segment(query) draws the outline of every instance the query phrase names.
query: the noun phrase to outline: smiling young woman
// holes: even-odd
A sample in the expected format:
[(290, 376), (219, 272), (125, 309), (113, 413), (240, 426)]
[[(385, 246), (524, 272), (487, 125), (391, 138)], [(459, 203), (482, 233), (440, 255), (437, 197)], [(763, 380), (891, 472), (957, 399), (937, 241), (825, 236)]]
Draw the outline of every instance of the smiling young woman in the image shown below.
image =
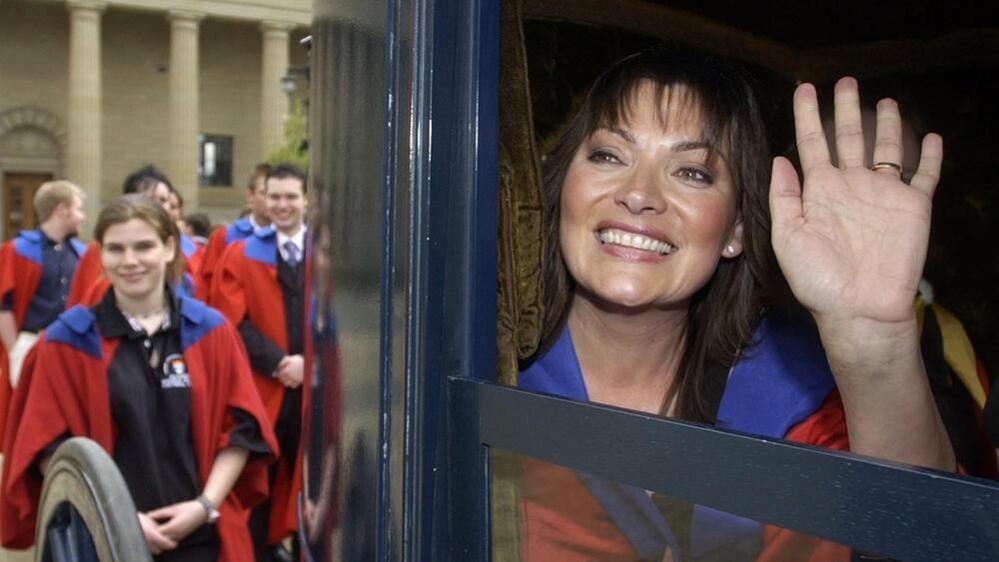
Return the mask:
[(266, 496), (266, 466), (278, 448), (255, 389), (244, 350), (233, 326), (218, 312), (175, 291), (182, 270), (176, 225), (157, 202), (143, 195), (129, 195), (114, 200), (102, 210), (95, 231), (103, 266), (112, 284), (98, 304), (89, 308), (79, 305), (63, 313), (42, 336), (26, 361), (24, 379), (15, 396), (12, 427), (7, 430), (0, 516), (3, 544), (20, 549), (32, 545), (41, 475), (50, 456), (65, 438), (80, 436), (92, 438), (113, 457), (135, 502), (139, 522), (155, 561), (242, 561), (254, 558), (244, 511)]

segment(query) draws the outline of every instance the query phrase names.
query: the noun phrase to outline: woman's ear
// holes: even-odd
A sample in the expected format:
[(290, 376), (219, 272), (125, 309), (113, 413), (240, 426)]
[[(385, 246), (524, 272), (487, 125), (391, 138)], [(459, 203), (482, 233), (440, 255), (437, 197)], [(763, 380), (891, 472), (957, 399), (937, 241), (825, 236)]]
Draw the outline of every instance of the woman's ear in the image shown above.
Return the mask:
[(732, 229), (732, 233), (722, 250), (722, 257), (730, 259), (739, 256), (743, 250), (743, 225), (741, 219), (736, 221), (736, 222)]

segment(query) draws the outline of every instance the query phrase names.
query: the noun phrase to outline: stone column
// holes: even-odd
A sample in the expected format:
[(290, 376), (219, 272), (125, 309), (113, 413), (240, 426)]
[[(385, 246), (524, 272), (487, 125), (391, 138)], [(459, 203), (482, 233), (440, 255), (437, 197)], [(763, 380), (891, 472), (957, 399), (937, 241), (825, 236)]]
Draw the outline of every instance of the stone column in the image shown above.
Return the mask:
[(261, 25), (262, 37), (261, 110), (261, 158), (271, 150), (284, 144), (284, 122), (289, 111), (289, 103), (288, 96), (282, 89), (281, 79), (287, 72), (289, 64), (289, 32), (295, 27), (291, 24), (279, 22), (266, 21)]
[(167, 160), (169, 177), (184, 199), (186, 211), (192, 212), (198, 209), (198, 136), (200, 129), (199, 54), (199, 26), (205, 14), (183, 11), (170, 11), (168, 18), (171, 24), (169, 71), (169, 147)]
[(68, 5), (70, 13), (67, 126), (67, 145), (65, 157), (64, 176), (82, 187), (88, 195), (85, 202), (85, 211), (88, 219), (82, 234), (87, 235), (95, 223), (101, 207), (102, 183), (102, 123), (101, 16), (107, 2), (94, 0), (69, 0)]

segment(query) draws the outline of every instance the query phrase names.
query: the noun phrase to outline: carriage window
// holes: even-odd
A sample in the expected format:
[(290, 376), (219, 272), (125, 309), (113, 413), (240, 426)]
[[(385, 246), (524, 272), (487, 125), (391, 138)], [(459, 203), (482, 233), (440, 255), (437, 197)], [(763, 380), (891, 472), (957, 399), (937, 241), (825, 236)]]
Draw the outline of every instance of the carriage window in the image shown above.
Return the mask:
[[(738, 296), (767, 303), (791, 275), (774, 267), (758, 293), (734, 290), (723, 298), (718, 279), (737, 270), (739, 262), (760, 263), (759, 249), (744, 245), (754, 228), (748, 221), (739, 223), (745, 235), (737, 241), (720, 229), (710, 243), (722, 249), (712, 276), (699, 278), (669, 264), (683, 256), (699, 257), (693, 241), (702, 232), (684, 225), (681, 214), (658, 210), (657, 205), (680, 205), (671, 193), (661, 203), (645, 192), (629, 192), (629, 197), (642, 197), (640, 213), (622, 199), (606, 207), (591, 185), (611, 185), (605, 170), (625, 170), (639, 158), (652, 161), (630, 138), (646, 133), (640, 125), (644, 109), (631, 99), (603, 99), (603, 104), (583, 105), (595, 77), (621, 57), (670, 40), (637, 33), (643, 27), (618, 20), (618, 29), (572, 14), (588, 25), (550, 21), (555, 18), (534, 13), (516, 24), (505, 14), (504, 26), (523, 24), (523, 41), (504, 52), (503, 83), (510, 93), (503, 107), (501, 169), (501, 219), (513, 227), (501, 230), (500, 316), (518, 320), (515, 327), (501, 321), (498, 380), (525, 389), (716, 424), (791, 441), (835, 411), (842, 427), (821, 426), (828, 433), (809, 443), (836, 449), (846, 448), (845, 417), (819, 328), (799, 305), (758, 307), (748, 321), (756, 326), (735, 354), (711, 356), (699, 366), (681, 365), (690, 349), (677, 345), (667, 354), (668, 334), (650, 338), (640, 351), (662, 351), (662, 372), (699, 380), (672, 388), (647, 377), (644, 392), (628, 394), (624, 388), (607, 388), (593, 372), (604, 373), (641, 354), (625, 350), (619, 337), (588, 329), (589, 312), (613, 310), (614, 306), (657, 307), (695, 295), (703, 322), (728, 322), (737, 314), (731, 307), (710, 308), (712, 300)], [(873, 68), (868, 57), (829, 61), (813, 52), (831, 38), (782, 37), (790, 60), (776, 60), (735, 26), (729, 32), (745, 49), (706, 47), (723, 51), (705, 55), (686, 44), (709, 44), (689, 37), (670, 45), (660, 61), (693, 65), (683, 82), (719, 54), (737, 57), (760, 101), (760, 121), (767, 129), (772, 152), (728, 151), (725, 161), (767, 161), (762, 177), (770, 178), (770, 154), (785, 155), (801, 173), (803, 163), (795, 139), (792, 93), (798, 81), (814, 82), (831, 165), (839, 164), (833, 115), (836, 79), (845, 75), (858, 76), (860, 99), (858, 123), (866, 134), (860, 168), (892, 169), (902, 196), (919, 187), (920, 152), (930, 161), (938, 153), (920, 143), (927, 133), (940, 133), (946, 149), (932, 208), (932, 230), (927, 251), (919, 244), (929, 225), (900, 236), (900, 243), (915, 240), (911, 253), (926, 254), (925, 267), (908, 272), (913, 287), (919, 282), (910, 313), (920, 326), (908, 343), (918, 345), (937, 412), (952, 443), (957, 462), (974, 476), (997, 477), (995, 448), (986, 441), (981, 415), (999, 357), (990, 342), (996, 325), (988, 320), (998, 273), (980, 268), (982, 254), (971, 248), (990, 248), (996, 194), (989, 170), (998, 147), (989, 131), (999, 124), (999, 117), (990, 101), (999, 91), (979, 78), (995, 70), (995, 63), (906, 55), (903, 41), (875, 49), (844, 31), (842, 52), (878, 56), (888, 69)], [(812, 381), (800, 399), (811, 404), (805, 412), (778, 405), (761, 409), (795, 418), (783, 427), (760, 432), (757, 413), (731, 410), (735, 400), (755, 400), (740, 379), (761, 372), (773, 377), (774, 391), (762, 399), (786, 394), (780, 379)], [(667, 132), (654, 138), (668, 141), (671, 135), (710, 135), (706, 114), (666, 107), (659, 123)], [(578, 111), (601, 112), (607, 107), (623, 108), (622, 133), (599, 131), (582, 140), (570, 125)], [(656, 165), (677, 167), (672, 176), (721, 190), (726, 185), (708, 156), (690, 153), (697, 166), (660, 159)], [(889, 154), (880, 149), (877, 100), (891, 97), (900, 108), (891, 142), (901, 147)], [(716, 342), (716, 334), (691, 323), (685, 341)], [(616, 260), (658, 271), (651, 281), (614, 266)], [(769, 215), (766, 183), (758, 187), (756, 212)], [(939, 52), (948, 52), (949, 31), (939, 28)], [(558, 201), (558, 215), (545, 213), (545, 201)], [(771, 33), (772, 26), (756, 21), (757, 32)], [(553, 255), (566, 263), (564, 270), (548, 263)], [(712, 292), (694, 292), (713, 278)], [(642, 73), (639, 62), (619, 67)], [(881, 267), (899, 251), (883, 253)], [(668, 96), (663, 104), (684, 105)], [(687, 290), (684, 279), (701, 284)], [(605, 351), (619, 349), (616, 361)], [(709, 37), (713, 30), (691, 32)]]
[[(714, 59), (692, 51), (690, 45), (708, 45), (716, 29), (689, 30), (652, 63), (634, 57), (603, 78), (603, 88), (587, 96), (591, 82), (616, 59), (673, 38), (666, 24), (660, 40), (646, 35), (656, 27), (588, 19), (585, 10), (571, 14), (582, 24), (555, 22), (559, 7), (535, 8), (522, 22), (504, 14), (504, 26), (523, 25), (523, 41), (504, 43), (502, 73), (507, 94), (502, 111), (501, 194), (500, 265), (500, 316), (517, 320), (516, 327), (501, 321), (498, 380), (521, 389), (713, 424), (717, 427), (838, 450), (850, 449), (841, 394), (815, 322), (797, 305), (771, 306), (753, 318), (755, 334), (723, 361), (704, 361), (710, 345), (660, 354), (663, 373), (687, 378), (674, 389), (647, 376), (650, 362), (627, 362), (644, 353), (662, 352), (670, 333), (659, 332), (628, 348), (625, 331), (615, 329), (615, 311), (630, 310), (636, 326), (646, 311), (696, 301), (686, 328), (685, 341), (714, 342), (706, 323), (723, 323), (738, 314), (729, 304), (713, 310), (709, 300), (721, 298), (724, 279), (758, 251), (746, 239), (771, 240), (746, 233), (753, 227), (743, 219), (741, 239), (722, 228), (707, 238), (675, 209), (690, 203), (682, 189), (724, 192), (728, 185), (708, 155), (691, 155), (683, 161), (645, 150), (642, 141), (673, 142), (678, 137), (711, 143), (710, 109), (703, 100), (685, 106), (682, 92), (642, 106), (649, 94), (620, 77), (655, 75), (655, 63), (682, 69), (659, 84), (687, 83)], [(766, 201), (773, 154), (785, 156), (800, 171), (817, 157), (796, 141), (792, 94), (798, 81), (815, 83), (820, 114), (809, 118), (826, 129), (826, 166), (848, 168), (851, 157), (864, 175), (891, 171), (892, 186), (903, 198), (927, 185), (915, 172), (940, 154), (928, 132), (942, 135), (945, 148), (938, 190), (933, 199), (933, 227), (928, 250), (920, 245), (929, 231), (928, 220), (899, 240), (917, 240), (910, 253), (926, 256), (925, 267), (906, 270), (915, 293), (898, 309), (919, 323), (907, 342), (920, 350), (928, 388), (920, 416), (940, 419), (952, 446), (936, 448), (946, 462), (910, 461), (950, 470), (956, 462), (971, 475), (996, 479), (996, 448), (987, 441), (981, 418), (993, 371), (999, 367), (987, 313), (994, 298), (997, 272), (980, 269), (982, 254), (970, 248), (989, 248), (996, 197), (989, 167), (999, 149), (989, 131), (999, 124), (992, 99), (999, 91), (979, 78), (994, 71), (995, 63), (962, 60), (941, 25), (937, 47), (952, 59), (907, 54), (905, 41), (871, 48), (865, 35), (843, 31), (842, 61), (815, 54), (831, 38), (782, 37), (788, 58), (781, 62), (744, 30), (765, 35), (781, 24), (756, 22), (753, 30), (727, 29), (735, 46), (704, 47), (741, 60), (756, 93), (772, 150), (744, 160), (767, 163), (755, 210), (770, 215)], [(725, 537), (722, 559), (748, 559), (800, 548), (785, 559), (805, 559), (809, 552), (824, 552), (819, 559), (849, 559), (851, 549), (725, 514), (696, 525), (703, 508), (537, 460), (493, 452), (493, 554), (518, 560), (565, 559), (570, 551), (588, 559), (715, 559), (699, 546), (701, 536)], [(709, 240), (717, 253), (701, 278), (671, 263), (700, 257), (694, 240)], [(833, 120), (834, 109), (855, 86), (838, 78), (857, 76), (861, 102)], [(841, 125), (850, 118), (867, 133), (866, 147), (852, 149)], [(688, 18), (667, 8), (631, 7), (648, 17), (658, 8), (663, 20)], [(786, 267), (764, 289), (796, 283)], [(729, 145), (723, 157), (729, 164), (749, 155)], [(649, 162), (671, 174), (637, 177)], [(900, 387), (886, 399), (896, 405), (911, 387)], [(738, 541), (739, 528), (754, 528), (751, 542)], [(900, 114), (876, 100), (889, 97), (901, 107)], [(869, 454), (891, 459), (890, 444)], [(945, 433), (935, 429), (920, 444), (931, 443)], [(622, 384), (609, 385), (606, 372), (617, 372)], [(752, 181), (742, 176), (738, 189), (752, 189)], [(707, 212), (696, 225), (721, 219)], [(898, 214), (876, 226), (897, 225)], [(805, 176), (806, 208), (809, 186), (819, 185)], [(858, 224), (843, 231), (852, 235), (865, 227)], [(898, 148), (885, 152), (885, 136)], [(701, 283), (691, 289), (675, 279)], [(742, 79), (725, 75), (732, 88)], [(697, 369), (682, 360), (705, 362)], [(890, 264), (892, 251), (877, 261)], [(553, 267), (552, 255), (566, 266)], [(922, 388), (922, 376), (909, 382)]]

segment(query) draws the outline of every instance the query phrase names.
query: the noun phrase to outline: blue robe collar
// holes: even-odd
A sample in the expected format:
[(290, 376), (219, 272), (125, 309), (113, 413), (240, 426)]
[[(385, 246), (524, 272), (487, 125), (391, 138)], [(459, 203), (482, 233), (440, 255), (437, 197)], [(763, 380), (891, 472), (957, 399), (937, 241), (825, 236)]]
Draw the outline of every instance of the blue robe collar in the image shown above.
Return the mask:
[[(57, 342), (64, 343), (99, 360), (102, 356), (100, 336), (96, 324), (96, 318), (90, 309), (81, 305), (76, 305), (59, 316), (45, 331), (46, 342)], [(206, 335), (224, 322), (224, 318), (220, 312), (193, 298), (178, 293), (176, 297), (181, 321), (180, 326), (181, 348), (183, 352), (201, 340)]]
[(555, 343), (540, 357), (525, 370), (521, 372), (518, 381), (518, 387), (524, 390), (547, 393), (579, 401), (589, 401), (588, 395), (570, 332), (566, 325)]
[[(717, 427), (782, 439), (790, 429), (816, 411), (836, 386), (817, 332), (811, 322), (799, 315), (776, 310), (762, 320), (753, 337), (754, 345), (744, 352), (731, 371), (719, 405)], [(588, 395), (569, 329), (565, 327), (554, 345), (519, 375), (518, 387), (525, 390), (542, 392), (580, 401), (588, 401)]]
[(272, 267), (276, 267), (277, 251), (276, 233), (272, 226), (259, 229), (245, 240), (244, 255), (248, 258)]
[(226, 230), (225, 242), (226, 246), (236, 241), (245, 239), (254, 234), (254, 227), (248, 218), (244, 217), (233, 222)]
[(180, 240), (180, 248), (183, 254), (186, 259), (190, 259), (194, 254), (197, 250), (197, 244), (189, 237), (185, 235), (181, 235)]
[[(45, 238), (44, 233), (37, 229), (20, 231), (18, 235), (13, 241), (15, 250), (17, 254), (41, 266), (43, 265), (43, 249), (42, 244)], [(86, 250), (86, 246), (73, 237), (67, 239), (67, 243), (71, 245), (78, 257), (82, 257)]]

